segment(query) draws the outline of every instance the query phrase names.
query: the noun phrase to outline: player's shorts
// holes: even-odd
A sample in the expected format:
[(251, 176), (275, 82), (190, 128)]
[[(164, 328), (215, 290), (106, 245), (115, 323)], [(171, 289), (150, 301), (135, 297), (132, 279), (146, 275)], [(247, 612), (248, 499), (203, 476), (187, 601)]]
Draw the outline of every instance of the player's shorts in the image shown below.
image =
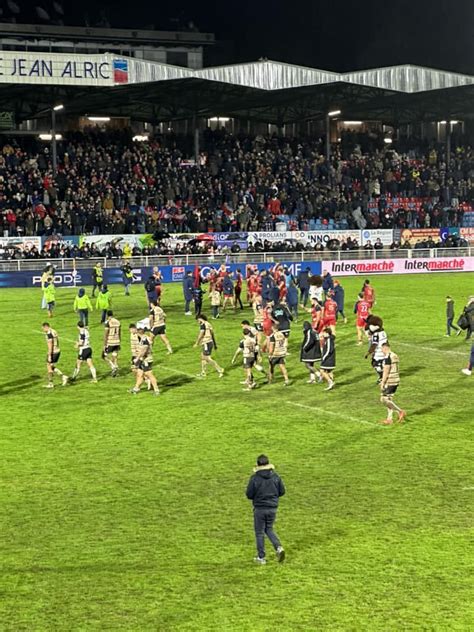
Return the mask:
[(55, 304), (54, 300), (53, 302), (51, 302), (47, 303), (47, 308), (48, 310), (52, 310), (54, 308)]
[(263, 327), (262, 323), (254, 323), (254, 326), (257, 332), (263, 332)]
[(202, 351), (203, 355), (207, 356), (211, 356), (212, 351), (214, 347), (214, 343), (212, 342), (207, 342), (202, 345)]
[(166, 326), (164, 325), (160, 326), (158, 326), (153, 328), (152, 331), (153, 336), (164, 335), (166, 332)]
[(58, 363), (60, 358), (61, 352), (56, 352), (51, 355), (51, 361), (49, 361), (49, 355), (47, 358), (47, 362), (51, 364), (56, 364)]
[(132, 368), (136, 367), (137, 366), (136, 363), (136, 356), (132, 356), (131, 359), (131, 364)]
[(323, 319), (322, 327), (324, 328), (325, 327), (336, 326), (336, 319), (335, 317), (333, 318)]
[(273, 357), (269, 359), (269, 361), (271, 366), (284, 365), (285, 363), (285, 357), (283, 356), (279, 357)]
[(365, 328), (366, 324), (366, 319), (362, 319), (358, 318), (357, 321), (356, 326), (360, 328)]
[(78, 359), (82, 361), (85, 361), (91, 358), (92, 358), (92, 350), (89, 346), (89, 348), (85, 348), (80, 351), (78, 355)]
[(153, 364), (151, 361), (144, 360), (140, 360), (137, 366), (138, 369), (143, 371), (144, 372), (148, 372), (152, 370)]
[(232, 293), (225, 293), (224, 291), (224, 298), (233, 298), (234, 294)]
[(120, 345), (114, 345), (106, 347), (104, 351), (105, 355), (113, 353), (118, 353), (120, 350)]
[(390, 385), (392, 386), (388, 386), (383, 389), (382, 394), (385, 396), (390, 396), (394, 395), (398, 388), (398, 385)]
[(243, 364), (244, 368), (249, 369), (250, 369), (254, 366), (256, 361), (255, 357), (252, 357), (248, 358), (244, 358), (243, 360)]
[(383, 370), (383, 364), (384, 360), (382, 359), (372, 359), (372, 367), (377, 370), (379, 370), (377, 369)]

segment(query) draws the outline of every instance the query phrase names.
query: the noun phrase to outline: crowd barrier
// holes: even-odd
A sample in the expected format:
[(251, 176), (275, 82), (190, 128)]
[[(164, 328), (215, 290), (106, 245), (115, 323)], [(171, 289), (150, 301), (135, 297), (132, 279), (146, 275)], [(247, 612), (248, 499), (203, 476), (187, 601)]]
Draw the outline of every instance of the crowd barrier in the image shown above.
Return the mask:
[[(311, 246), (320, 244), (326, 247), (331, 240), (345, 241), (349, 238), (357, 241), (362, 247), (369, 242), (375, 243), (379, 239), (385, 247), (397, 240), (402, 242), (407, 241), (412, 245), (429, 238), (436, 240), (445, 239), (450, 235), (456, 235), (474, 243), (474, 228), (444, 227), (443, 228), (397, 229), (362, 229), (332, 230), (328, 228), (314, 231), (297, 230), (293, 231), (190, 233), (172, 233), (166, 240), (173, 249), (192, 240), (198, 241), (211, 242), (218, 248), (230, 249), (234, 246), (245, 252), (249, 245), (258, 241), (274, 243), (283, 241)], [(24, 237), (0, 237), (0, 248), (12, 247), (19, 250), (35, 248), (39, 250), (47, 250), (56, 245), (68, 247), (88, 245), (93, 246), (101, 250), (111, 244), (117, 244), (122, 248), (127, 247), (140, 249), (152, 246), (156, 243), (151, 233), (143, 234), (118, 234), (62, 236), (57, 235)]]
[[(333, 277), (354, 276), (432, 273), (443, 272), (474, 272), (474, 256), (460, 254), (456, 256), (409, 258), (404, 257), (379, 259), (334, 259), (326, 261), (293, 261), (288, 259), (278, 261), (296, 277), (302, 269), (309, 268), (312, 274), (320, 274), (326, 269)], [(73, 268), (72, 265), (56, 269), (54, 273), (54, 281), (57, 286), (92, 286), (92, 273), (93, 261), (87, 261), (87, 267)], [(36, 267), (30, 270), (0, 272), (0, 287), (40, 287), (43, 268)], [(245, 276), (250, 265), (259, 270), (270, 269), (275, 265), (274, 261), (257, 261), (250, 259), (244, 263), (227, 262), (224, 258), (221, 262), (217, 261), (201, 263), (200, 268), (203, 277), (207, 277), (212, 269), (216, 270), (223, 262), (228, 272), (234, 273), (239, 269)], [(187, 272), (193, 272), (196, 264), (183, 264), (174, 263), (159, 266), (164, 283), (178, 282), (182, 281)], [(140, 262), (131, 260), (134, 283), (144, 283), (152, 273), (155, 262), (144, 265)], [(123, 283), (123, 276), (120, 267), (104, 267), (104, 283), (108, 285)]]

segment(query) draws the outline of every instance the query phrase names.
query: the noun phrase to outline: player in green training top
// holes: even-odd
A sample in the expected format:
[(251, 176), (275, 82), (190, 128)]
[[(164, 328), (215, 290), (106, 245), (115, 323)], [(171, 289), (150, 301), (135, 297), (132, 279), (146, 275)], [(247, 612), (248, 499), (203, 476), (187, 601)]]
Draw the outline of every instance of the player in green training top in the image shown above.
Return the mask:
[(53, 317), (53, 312), (55, 305), (55, 293), (56, 295), (54, 283), (51, 281), (44, 284), (43, 295), (43, 301), (48, 311), (48, 315), (50, 318)]

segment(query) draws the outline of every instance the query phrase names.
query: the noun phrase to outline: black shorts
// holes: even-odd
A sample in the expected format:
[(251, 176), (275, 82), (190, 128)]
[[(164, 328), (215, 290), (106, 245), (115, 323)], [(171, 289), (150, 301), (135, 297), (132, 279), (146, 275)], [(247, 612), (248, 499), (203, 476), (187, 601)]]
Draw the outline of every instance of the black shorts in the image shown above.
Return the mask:
[(322, 362), (320, 366), (320, 370), (321, 369), (328, 372), (334, 371), (333, 370), (337, 367), (333, 366), (327, 366)]
[(120, 345), (113, 345), (105, 348), (105, 352), (104, 350), (105, 355), (113, 353), (118, 353), (120, 350)]
[(382, 359), (378, 360), (372, 359), (372, 364), (373, 368), (378, 369), (383, 369), (383, 364), (384, 360)]
[(285, 357), (281, 356), (283, 357), (273, 357), (269, 359), (270, 364), (271, 366), (275, 366), (280, 365), (280, 364), (285, 365)]
[(49, 355), (47, 358), (47, 363), (52, 364), (57, 364), (60, 358), (61, 352), (56, 352), (51, 355), (51, 362), (49, 359)]
[(47, 308), (48, 310), (52, 310), (54, 308), (55, 304), (54, 300), (53, 302), (47, 303)]
[(390, 396), (394, 395), (397, 390), (398, 386), (399, 385), (390, 385), (392, 386), (388, 386), (383, 389), (382, 394), (385, 396)]
[(252, 358), (244, 358), (243, 360), (243, 364), (244, 368), (249, 369), (250, 369), (254, 366), (256, 361), (255, 357), (250, 357)]
[(209, 343), (204, 343), (202, 346), (202, 351), (203, 355), (207, 356), (211, 356), (212, 351), (214, 347), (214, 343), (212, 342), (207, 342)]
[(78, 359), (82, 361), (85, 361), (92, 358), (92, 350), (89, 346), (89, 348), (85, 348), (80, 351), (78, 355)]
[(137, 366), (138, 369), (144, 371), (142, 372), (147, 372), (152, 371), (153, 365), (153, 363), (149, 361), (144, 360), (140, 360)]
[(259, 332), (263, 332), (263, 327), (262, 323), (254, 323), (254, 326), (258, 333)]
[(152, 332), (153, 336), (164, 335), (166, 332), (166, 326), (164, 325), (160, 326), (157, 326), (152, 329)]
[(136, 367), (137, 366), (136, 363), (136, 358), (137, 357), (133, 356), (131, 358), (131, 365), (132, 367)]

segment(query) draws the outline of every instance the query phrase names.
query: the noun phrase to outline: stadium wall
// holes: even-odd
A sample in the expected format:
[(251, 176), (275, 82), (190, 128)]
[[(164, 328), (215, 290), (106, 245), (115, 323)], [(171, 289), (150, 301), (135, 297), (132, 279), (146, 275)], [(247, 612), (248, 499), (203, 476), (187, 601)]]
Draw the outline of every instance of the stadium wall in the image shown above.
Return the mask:
[[(27, 287), (40, 287), (43, 270), (38, 270), (14, 272), (0, 272), (0, 288)], [(59, 270), (55, 272), (54, 282), (57, 287), (86, 286), (92, 285), (92, 265), (91, 269), (69, 270)], [(187, 272), (194, 270), (194, 265), (176, 266), (160, 266), (164, 283), (181, 282)], [(283, 262), (281, 264), (288, 268), (293, 275), (297, 276), (303, 266), (311, 269), (312, 274), (321, 274), (321, 262)], [(108, 285), (123, 283), (123, 276), (120, 268), (104, 268), (104, 283)], [(260, 270), (269, 269), (275, 265), (274, 263), (257, 263), (255, 264), (226, 264), (227, 270), (232, 273), (239, 269), (245, 274), (249, 265)], [(154, 267), (133, 267), (134, 283), (142, 285), (152, 273)], [(202, 277), (207, 277), (211, 270), (219, 269), (219, 264), (215, 265), (200, 265)]]

